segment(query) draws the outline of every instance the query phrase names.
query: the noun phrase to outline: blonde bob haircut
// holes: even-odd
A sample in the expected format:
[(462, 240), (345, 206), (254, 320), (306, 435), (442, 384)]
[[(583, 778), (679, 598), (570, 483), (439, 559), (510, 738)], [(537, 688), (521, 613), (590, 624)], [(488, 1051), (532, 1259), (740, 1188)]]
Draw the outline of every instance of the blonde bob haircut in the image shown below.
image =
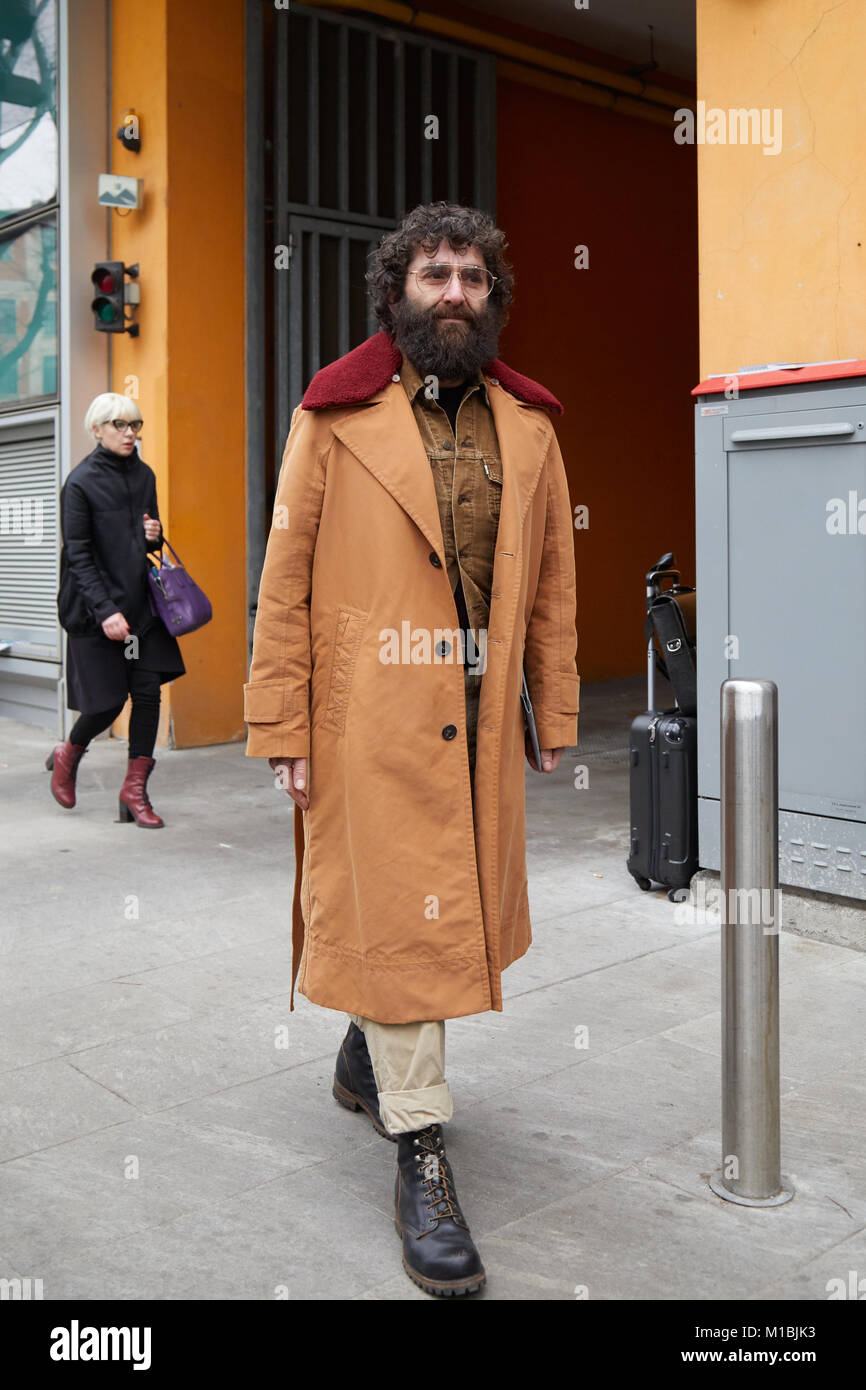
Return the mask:
[(96, 396), (91, 403), (84, 418), (84, 427), (92, 446), (98, 443), (93, 433), (93, 427), (102, 425), (113, 419), (134, 420), (142, 418), (137, 401), (128, 396), (113, 392), (106, 392)]

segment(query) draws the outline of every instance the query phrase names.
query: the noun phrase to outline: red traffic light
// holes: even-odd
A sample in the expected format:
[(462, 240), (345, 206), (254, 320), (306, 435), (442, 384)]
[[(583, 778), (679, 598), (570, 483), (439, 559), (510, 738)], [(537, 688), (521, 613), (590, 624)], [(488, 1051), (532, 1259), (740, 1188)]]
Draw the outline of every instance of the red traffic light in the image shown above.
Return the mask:
[(100, 268), (91, 275), (93, 282), (97, 289), (105, 293), (112, 293), (115, 289), (115, 279), (112, 273)]

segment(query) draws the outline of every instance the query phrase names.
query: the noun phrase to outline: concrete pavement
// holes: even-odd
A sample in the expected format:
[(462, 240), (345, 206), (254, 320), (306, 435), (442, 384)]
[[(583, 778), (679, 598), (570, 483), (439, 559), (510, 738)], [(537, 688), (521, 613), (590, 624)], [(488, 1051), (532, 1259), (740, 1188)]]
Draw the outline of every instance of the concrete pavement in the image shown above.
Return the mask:
[[(291, 807), (262, 762), (245, 758), (243, 744), (159, 753), (149, 790), (167, 828), (151, 833), (115, 821), (127, 745), (98, 739), (82, 763), (76, 810), (66, 813), (52, 801), (42, 763), (54, 740), (33, 726), (0, 719), (0, 812), (3, 843), (0, 1120), (0, 1277), (42, 1278), (45, 1299), (426, 1299), (404, 1274), (392, 1220), (395, 1149), (332, 1099), (329, 1085), (346, 1018), (298, 998), (290, 1016)], [(641, 894), (625, 870), (628, 830), (625, 734), (631, 712), (643, 707), (643, 681), (583, 686), (580, 753), (567, 756), (552, 779), (528, 773), (528, 862), (535, 942), (528, 955), (504, 973), (505, 1010), (447, 1023), (447, 1060), (456, 1111), (445, 1135), (462, 1202), (488, 1271), (487, 1299), (827, 1299), (827, 1280), (866, 1274), (866, 954), (832, 943), (781, 933), (783, 1171), (796, 1183), (796, 1199), (778, 1210), (750, 1210), (720, 1201), (705, 1182), (720, 1158), (719, 942), (716, 926), (683, 922), (663, 893)], [(589, 788), (572, 785), (577, 761), (589, 767)]]

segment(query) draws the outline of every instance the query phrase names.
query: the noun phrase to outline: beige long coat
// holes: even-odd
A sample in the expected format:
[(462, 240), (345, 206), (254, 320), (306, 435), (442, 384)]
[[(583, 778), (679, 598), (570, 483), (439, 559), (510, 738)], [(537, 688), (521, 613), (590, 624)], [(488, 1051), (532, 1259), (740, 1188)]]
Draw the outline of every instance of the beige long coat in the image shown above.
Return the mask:
[(531, 940), (525, 856), (524, 730), (520, 697), (523, 657), (542, 749), (576, 745), (579, 694), (573, 525), (565, 472), (549, 412), (562, 409), (550, 392), (496, 360), (485, 371), (502, 458), (503, 488), (478, 727), (474, 817), (466, 743), (463, 669), (455, 658), (412, 661), (408, 643), (405, 661), (383, 661), (388, 631), (413, 634), (416, 654), (424, 655), (423, 630), (436, 642), (459, 624), (446, 572), (433, 477), (407, 396), (395, 375), (402, 358), (390, 338), (381, 332), (317, 375), (293, 416), (279, 478), (259, 597), (250, 678), (244, 689), (248, 757), (309, 756), (309, 811), (295, 810), (296, 877), (293, 910), (293, 986), (317, 1004), (387, 1023), (440, 1019), (502, 1009), (500, 972), (527, 951)]

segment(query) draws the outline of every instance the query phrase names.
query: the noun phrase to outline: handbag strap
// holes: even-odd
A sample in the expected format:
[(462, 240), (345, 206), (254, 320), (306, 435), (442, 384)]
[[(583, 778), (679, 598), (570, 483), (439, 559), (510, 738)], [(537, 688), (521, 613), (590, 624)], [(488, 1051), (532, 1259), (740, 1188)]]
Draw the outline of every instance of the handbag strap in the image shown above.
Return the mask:
[(169, 550), (177, 563), (177, 567), (184, 569), (185, 567), (177, 553), (168, 541), (164, 533), (163, 532), (162, 546)]

